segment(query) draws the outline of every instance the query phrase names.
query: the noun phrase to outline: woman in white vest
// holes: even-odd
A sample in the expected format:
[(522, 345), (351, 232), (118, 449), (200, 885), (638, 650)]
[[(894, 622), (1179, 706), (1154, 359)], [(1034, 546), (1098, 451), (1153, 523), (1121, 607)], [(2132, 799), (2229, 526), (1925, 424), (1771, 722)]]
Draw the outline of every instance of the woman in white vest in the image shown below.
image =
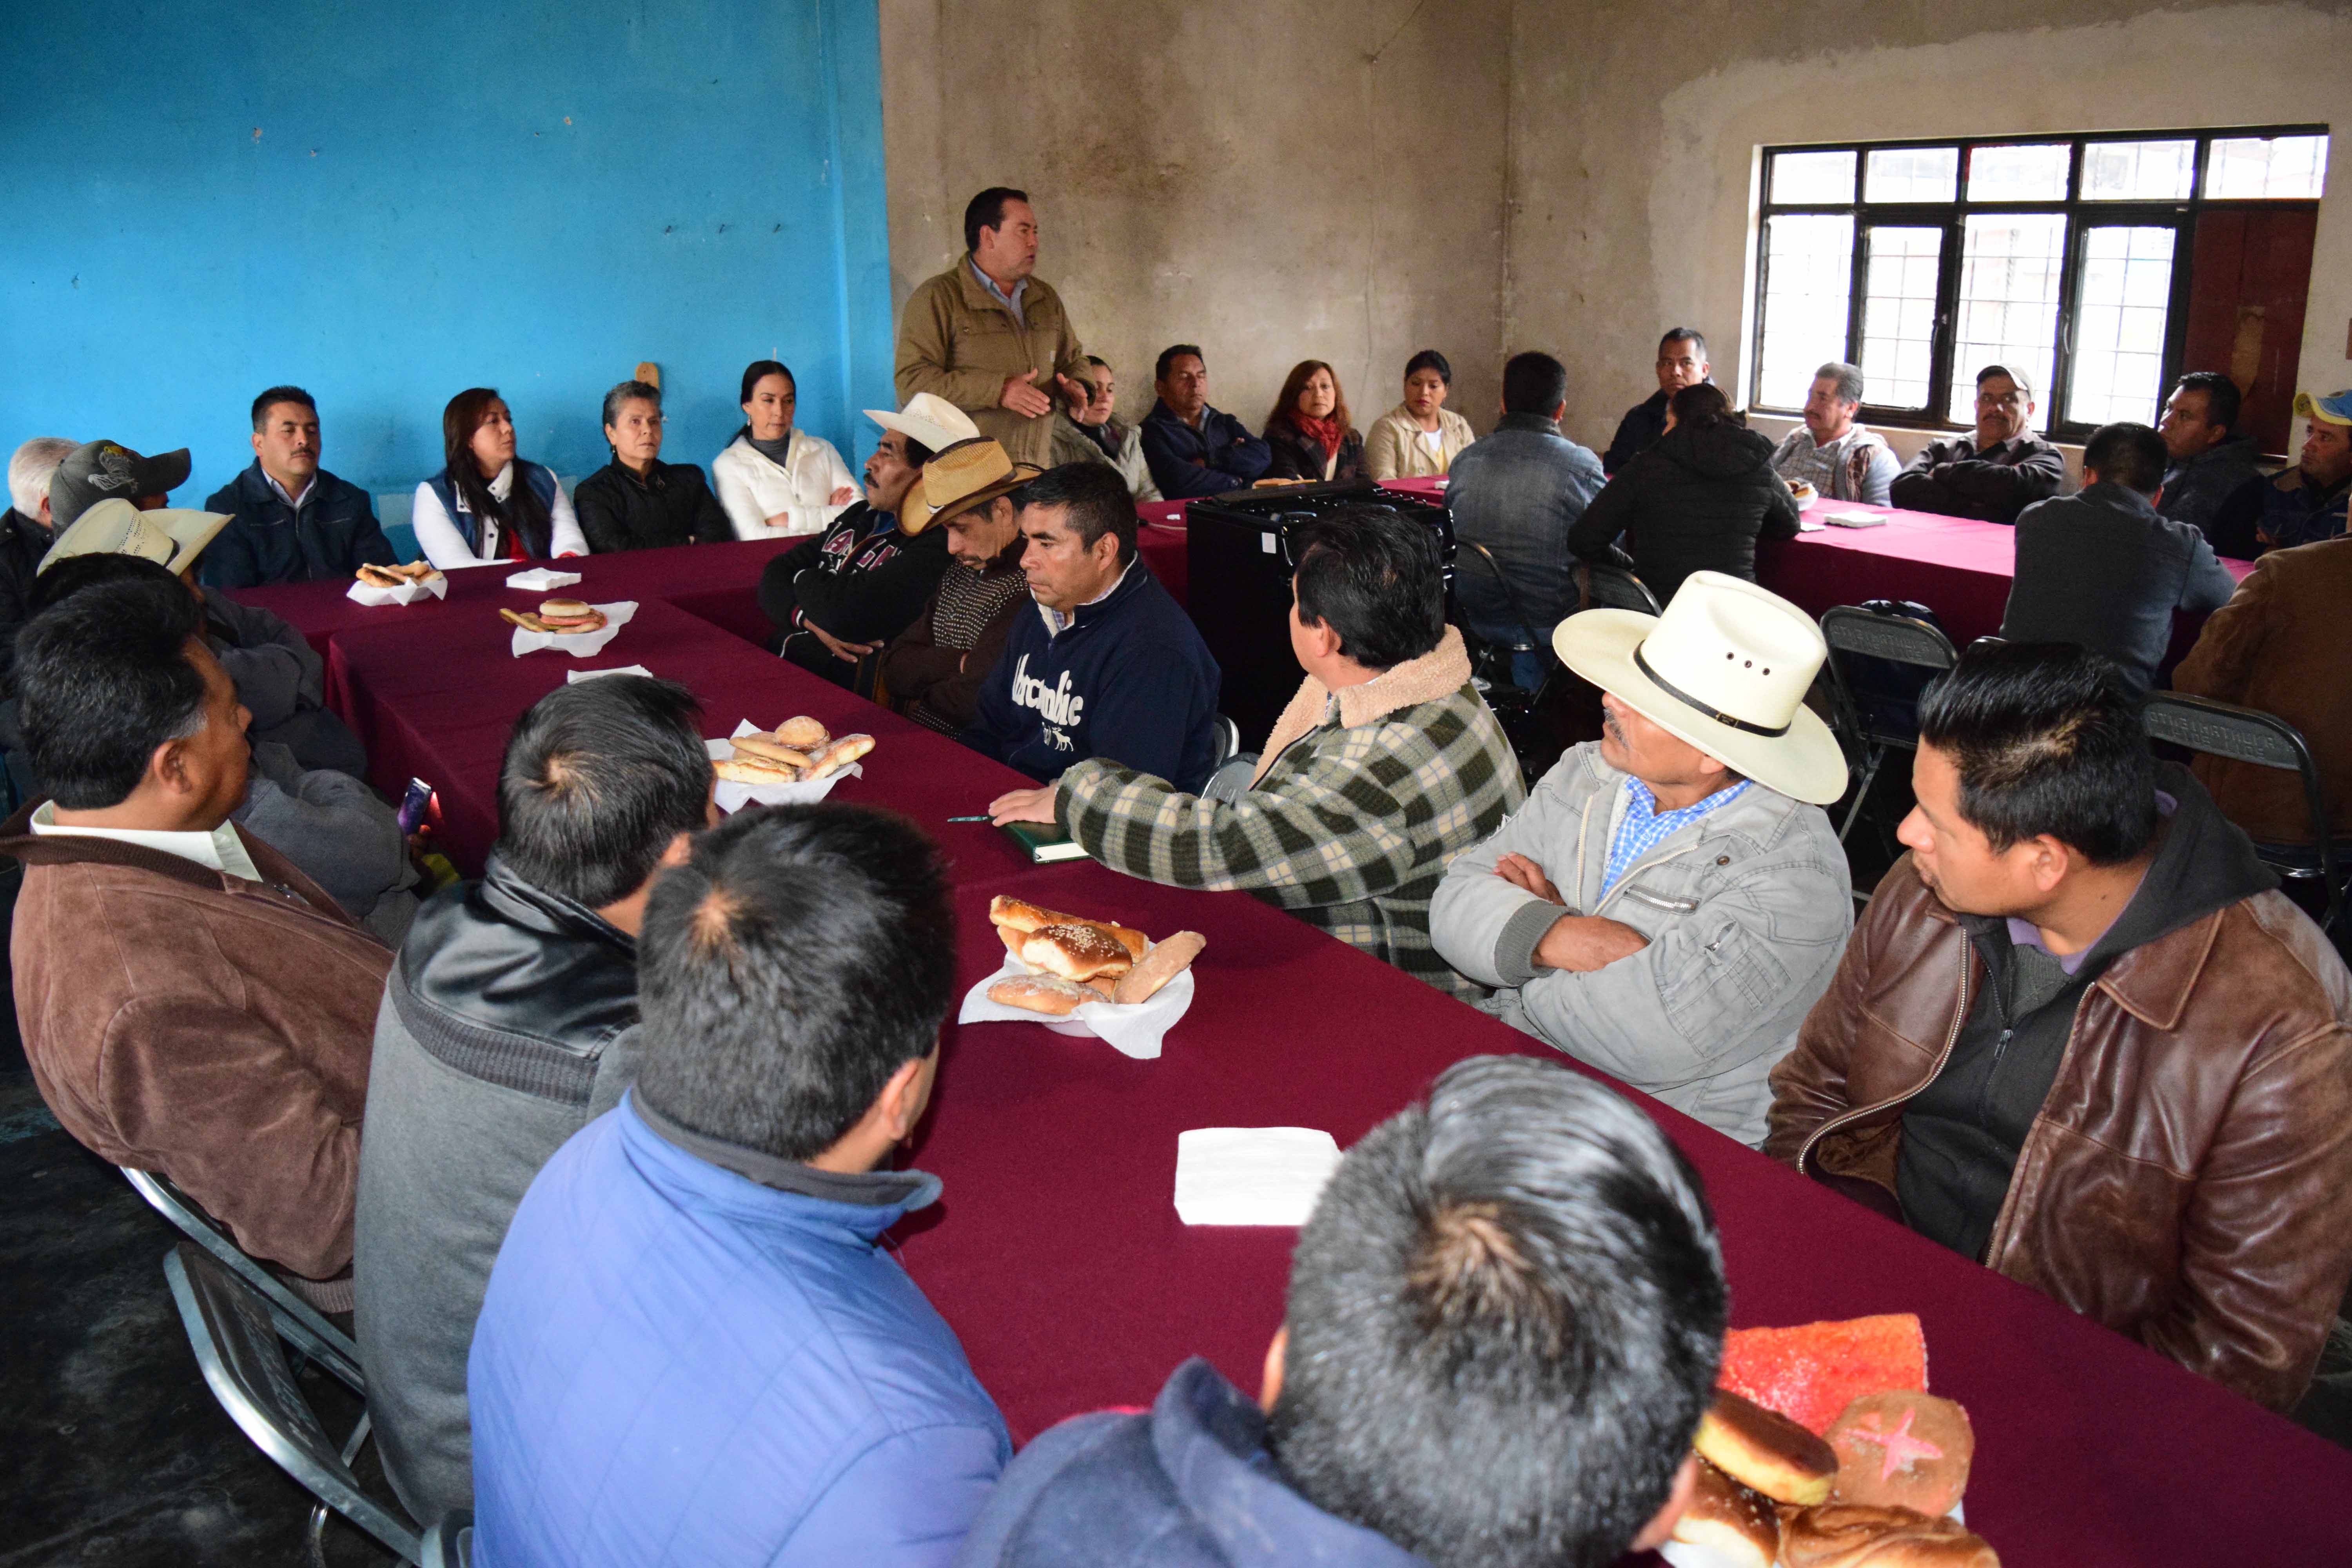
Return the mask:
[(792, 374), (782, 363), (769, 360), (751, 363), (742, 374), (740, 402), (747, 423), (710, 466), (715, 490), (740, 540), (815, 534), (822, 531), (860, 495), (853, 475), (830, 442), (793, 426), (797, 388)]

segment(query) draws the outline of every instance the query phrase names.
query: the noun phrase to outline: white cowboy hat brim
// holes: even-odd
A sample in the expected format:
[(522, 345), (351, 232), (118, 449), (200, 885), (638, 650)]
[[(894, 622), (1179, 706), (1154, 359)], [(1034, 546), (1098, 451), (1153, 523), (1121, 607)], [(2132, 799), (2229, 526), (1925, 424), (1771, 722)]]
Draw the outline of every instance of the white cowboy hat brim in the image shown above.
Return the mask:
[(1770, 790), (1810, 804), (1826, 805), (1843, 796), (1849, 778), (1844, 756), (1833, 734), (1819, 716), (1800, 703), (1782, 736), (1769, 736), (1738, 729), (1709, 717), (1659, 685), (1634, 664), (1634, 652), (1658, 623), (1658, 617), (1637, 612), (1595, 608), (1559, 622), (1553, 635), (1554, 650), (1569, 668), (1671, 733)]
[[(88, 510), (59, 535), (43, 559), (39, 570), (62, 560), (87, 553), (129, 553), (152, 560), (175, 575), (187, 568), (232, 520), (230, 516), (189, 509), (162, 509), (140, 512), (127, 500), (113, 497)], [(126, 548), (134, 530), (148, 548)]]

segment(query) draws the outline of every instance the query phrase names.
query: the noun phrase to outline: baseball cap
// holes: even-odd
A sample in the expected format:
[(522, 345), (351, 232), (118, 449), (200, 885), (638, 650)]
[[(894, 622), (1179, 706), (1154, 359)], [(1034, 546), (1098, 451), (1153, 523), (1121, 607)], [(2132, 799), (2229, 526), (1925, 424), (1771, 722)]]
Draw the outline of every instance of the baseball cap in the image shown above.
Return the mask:
[(2297, 416), (2341, 426), (2352, 425), (2352, 389), (2325, 396), (2318, 396), (2307, 391), (2297, 392), (2293, 406), (2294, 412)]
[(64, 560), (85, 554), (110, 553), (130, 555), (154, 562), (175, 574), (184, 571), (231, 520), (227, 515), (173, 508), (141, 512), (128, 499), (110, 498), (91, 506), (69, 525), (60, 525), (56, 541), (42, 560), (36, 574)]
[(1986, 365), (1979, 371), (1976, 380), (1979, 384), (1988, 376), (1995, 374), (2005, 375), (2030, 400), (2036, 395), (2034, 382), (2030, 371), (2011, 364), (1995, 363)]
[(114, 497), (134, 503), (142, 497), (166, 494), (188, 479), (192, 467), (188, 449), (183, 448), (150, 458), (115, 441), (100, 440), (84, 444), (65, 457), (51, 480), (50, 503), (54, 526), (61, 531), (100, 501)]

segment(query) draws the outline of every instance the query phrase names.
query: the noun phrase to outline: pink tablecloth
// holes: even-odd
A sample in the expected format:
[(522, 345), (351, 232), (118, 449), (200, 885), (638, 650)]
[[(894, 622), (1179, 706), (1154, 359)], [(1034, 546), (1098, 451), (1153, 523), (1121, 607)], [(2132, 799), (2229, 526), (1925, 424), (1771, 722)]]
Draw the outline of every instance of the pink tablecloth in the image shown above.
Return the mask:
[[(945, 1182), (945, 1199), (904, 1227), (898, 1255), (955, 1330), (1019, 1437), (1090, 1407), (1144, 1403), (1184, 1355), (1202, 1352), (1250, 1389), (1279, 1318), (1293, 1231), (1183, 1227), (1171, 1208), (1176, 1134), (1192, 1126), (1298, 1124), (1326, 1128), (1345, 1145), (1413, 1096), (1447, 1063), (1474, 1053), (1544, 1050), (1517, 1032), (1243, 895), (1191, 893), (1132, 880), (1088, 862), (1037, 868), (987, 826), (946, 823), (1020, 781), (1013, 773), (872, 707), (669, 605), (653, 600), (598, 658), (508, 655), (508, 628), (472, 594), (434, 616), (384, 618), (333, 637), (339, 678), (384, 783), (418, 773), (440, 784), (452, 840), (475, 859), (493, 829), (495, 770), (511, 719), (572, 668), (640, 664), (691, 685), (709, 707), (710, 734), (803, 711), (878, 736), (864, 778), (845, 781), (834, 796), (905, 811), (946, 845), (959, 892), (959, 984), (967, 986), (1002, 962), (984, 909), (994, 892), (1128, 921), (1159, 936), (1191, 928), (1207, 935), (1193, 1006), (1150, 1063), (1031, 1024), (949, 1026), (940, 1087), (916, 1158)], [(1890, 1310), (1916, 1310), (1926, 1323), (1933, 1386), (1969, 1407), (1979, 1445), (1967, 1512), (2012, 1567), (2089, 1568), (2161, 1562), (2306, 1563), (2352, 1562), (2352, 1532), (2337, 1502), (2352, 1487), (2352, 1456), (1636, 1095), (1701, 1170), (1723, 1233), (1735, 1323), (1778, 1324)]]

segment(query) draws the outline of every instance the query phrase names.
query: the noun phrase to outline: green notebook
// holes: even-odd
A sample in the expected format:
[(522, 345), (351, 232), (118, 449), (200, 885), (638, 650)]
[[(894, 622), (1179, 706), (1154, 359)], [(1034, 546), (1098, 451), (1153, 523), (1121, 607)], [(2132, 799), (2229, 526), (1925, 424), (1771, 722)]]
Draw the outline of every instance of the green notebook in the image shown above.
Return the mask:
[(1002, 830), (1024, 850), (1033, 863), (1045, 864), (1086, 858), (1086, 850), (1052, 824), (1016, 822), (1002, 824)]

